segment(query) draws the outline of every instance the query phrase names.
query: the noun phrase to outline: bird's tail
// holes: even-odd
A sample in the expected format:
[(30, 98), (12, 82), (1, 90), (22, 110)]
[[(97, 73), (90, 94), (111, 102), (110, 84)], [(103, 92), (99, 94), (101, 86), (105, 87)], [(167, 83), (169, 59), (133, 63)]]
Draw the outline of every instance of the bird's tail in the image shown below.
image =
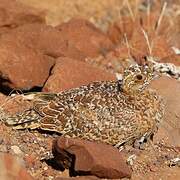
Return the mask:
[(38, 127), (38, 123), (40, 119), (40, 115), (33, 110), (32, 109), (28, 109), (30, 110), (27, 110), (23, 112), (12, 116), (7, 116), (9, 115), (4, 116), (1, 120), (8, 126), (14, 127), (12, 128), (14, 129), (25, 129), (27, 128), (34, 129)]

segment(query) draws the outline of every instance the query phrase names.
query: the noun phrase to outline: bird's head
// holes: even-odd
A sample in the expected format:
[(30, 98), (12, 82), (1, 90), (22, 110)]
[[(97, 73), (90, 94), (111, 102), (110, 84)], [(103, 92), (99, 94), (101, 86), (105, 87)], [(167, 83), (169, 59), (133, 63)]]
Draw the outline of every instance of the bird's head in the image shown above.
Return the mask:
[(127, 93), (139, 93), (143, 91), (155, 76), (154, 74), (153, 67), (151, 66), (145, 65), (141, 65), (135, 64), (137, 65), (132, 65), (127, 69), (124, 71), (122, 85), (122, 90)]

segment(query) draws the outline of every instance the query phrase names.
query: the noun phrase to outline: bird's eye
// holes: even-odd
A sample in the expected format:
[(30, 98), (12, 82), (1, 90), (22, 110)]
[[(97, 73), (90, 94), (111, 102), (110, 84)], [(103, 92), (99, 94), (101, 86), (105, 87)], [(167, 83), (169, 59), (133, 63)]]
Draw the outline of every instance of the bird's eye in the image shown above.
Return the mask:
[(137, 74), (139, 75), (136, 75), (136, 79), (139, 81), (143, 80), (143, 76), (141, 74)]

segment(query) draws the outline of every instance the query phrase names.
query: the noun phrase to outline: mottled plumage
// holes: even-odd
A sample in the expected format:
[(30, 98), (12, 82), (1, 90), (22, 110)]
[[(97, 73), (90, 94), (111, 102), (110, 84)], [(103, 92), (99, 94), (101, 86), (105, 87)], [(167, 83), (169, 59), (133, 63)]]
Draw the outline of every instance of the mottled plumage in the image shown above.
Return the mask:
[(34, 129), (39, 128), (45, 130), (58, 132), (67, 137), (78, 137), (85, 139), (99, 141), (118, 146), (122, 145), (124, 143), (131, 143), (144, 137), (146, 138), (155, 132), (163, 116), (163, 105), (162, 100), (154, 91), (147, 89), (147, 86), (154, 76), (151, 67), (135, 65), (126, 70), (124, 73), (122, 82), (116, 81), (100, 82), (96, 82), (60, 93), (33, 93), (25, 96), (25, 98), (33, 100), (33, 108), (11, 117), (4, 118), (5, 123), (15, 129), (23, 129), (27, 128)]

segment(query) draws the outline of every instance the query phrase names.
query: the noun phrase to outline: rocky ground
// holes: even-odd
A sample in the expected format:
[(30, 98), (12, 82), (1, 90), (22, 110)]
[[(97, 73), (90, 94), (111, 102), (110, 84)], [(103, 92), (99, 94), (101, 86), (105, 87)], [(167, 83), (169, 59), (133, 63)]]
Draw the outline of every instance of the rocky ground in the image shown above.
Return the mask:
[[(63, 0), (45, 0), (41, 1), (29, 0), (0, 0), (0, 106), (1, 118), (4, 112), (14, 114), (32, 105), (23, 99), (23, 93), (35, 91), (52, 92), (59, 92), (95, 81), (102, 80), (112, 80), (116, 78), (115, 73), (122, 73), (124, 68), (135, 62), (142, 63), (145, 56), (155, 57), (159, 62), (172, 63), (180, 67), (180, 57), (179, 53), (180, 43), (180, 4), (178, 0), (161, 1), (123, 1), (116, 0), (108, 1), (94, 0), (90, 1), (86, 0), (69, 1)], [(93, 179), (118, 179), (122, 178), (135, 180), (144, 179), (161, 179), (166, 180), (180, 179), (179, 159), (180, 155), (180, 82), (169, 77), (162, 77), (152, 83), (151, 88), (156, 89), (163, 98), (166, 104), (165, 117), (158, 131), (155, 135), (152, 143), (148, 143), (143, 150), (127, 146), (120, 152), (115, 148), (108, 145), (73, 139), (64, 139), (57, 134), (34, 130), (14, 130), (0, 121), (0, 179)], [(9, 95), (13, 93), (19, 93), (18, 97)]]

